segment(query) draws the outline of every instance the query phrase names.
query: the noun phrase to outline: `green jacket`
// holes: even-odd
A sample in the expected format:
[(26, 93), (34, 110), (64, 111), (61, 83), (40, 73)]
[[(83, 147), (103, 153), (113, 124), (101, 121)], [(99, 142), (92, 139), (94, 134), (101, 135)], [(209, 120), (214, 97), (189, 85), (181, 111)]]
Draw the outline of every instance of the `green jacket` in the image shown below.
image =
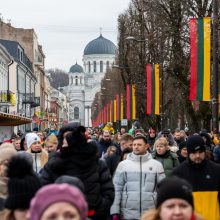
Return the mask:
[(153, 159), (154, 159), (162, 163), (165, 173), (166, 177), (172, 176), (171, 175), (172, 173), (174, 168), (178, 166), (179, 164), (178, 156), (174, 153), (169, 150), (167, 151), (166, 152), (166, 153), (162, 155), (158, 155), (156, 151), (152, 152), (152, 155)]

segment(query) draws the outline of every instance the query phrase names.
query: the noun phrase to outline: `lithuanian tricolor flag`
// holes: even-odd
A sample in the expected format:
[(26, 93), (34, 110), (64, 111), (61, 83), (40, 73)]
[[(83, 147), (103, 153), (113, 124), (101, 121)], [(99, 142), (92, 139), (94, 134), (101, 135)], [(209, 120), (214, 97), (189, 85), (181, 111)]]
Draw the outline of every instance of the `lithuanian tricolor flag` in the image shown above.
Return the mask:
[(151, 65), (152, 64), (147, 64), (146, 67), (146, 95), (147, 99), (146, 104), (146, 113), (148, 114), (152, 114), (159, 115), (160, 113), (160, 89), (159, 64)]
[(129, 120), (133, 119), (132, 120), (136, 119), (136, 86), (134, 85), (127, 84), (126, 87), (126, 99), (127, 103), (126, 107), (127, 119)]
[(211, 50), (211, 18), (207, 17), (203, 18), (194, 18), (190, 19), (190, 47), (191, 51), (190, 56), (190, 95), (189, 99), (192, 100), (206, 101), (210, 101), (210, 66), (211, 54), (210, 56)]

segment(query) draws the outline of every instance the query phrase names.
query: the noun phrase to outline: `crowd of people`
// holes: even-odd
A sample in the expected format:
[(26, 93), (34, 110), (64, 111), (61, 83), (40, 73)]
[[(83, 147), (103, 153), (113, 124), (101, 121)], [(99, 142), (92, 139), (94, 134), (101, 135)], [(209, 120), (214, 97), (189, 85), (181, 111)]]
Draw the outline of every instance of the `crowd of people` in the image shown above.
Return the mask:
[(77, 123), (70, 123), (63, 126), (58, 132), (53, 125), (46, 133), (35, 129), (31, 132), (14, 134), (10, 140), (0, 144), (0, 220), (111, 220), (220, 220), (220, 145), (216, 137), (204, 129), (194, 134), (189, 134), (183, 130), (177, 129), (173, 132), (167, 129), (160, 131), (150, 127), (147, 132), (142, 129), (139, 122), (135, 122), (130, 130), (123, 128), (116, 133), (110, 122), (101, 128), (86, 128)]

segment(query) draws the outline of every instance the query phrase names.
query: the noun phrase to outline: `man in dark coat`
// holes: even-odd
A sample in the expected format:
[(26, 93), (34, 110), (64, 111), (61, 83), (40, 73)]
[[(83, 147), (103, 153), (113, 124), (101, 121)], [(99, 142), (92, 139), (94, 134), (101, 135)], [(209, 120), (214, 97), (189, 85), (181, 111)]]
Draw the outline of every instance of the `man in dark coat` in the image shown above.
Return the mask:
[(85, 135), (85, 128), (82, 126), (77, 126), (75, 130), (68, 134), (64, 138), (62, 147), (60, 148), (60, 152), (55, 153), (50, 159), (42, 171), (41, 175), (42, 183), (45, 184), (53, 183), (59, 176), (64, 175), (74, 176), (79, 178), (83, 183), (85, 187), (85, 195), (88, 202), (89, 208), (88, 216), (92, 219), (97, 220), (102, 220), (106, 219), (114, 199), (114, 189), (110, 174), (108, 169), (106, 166), (104, 161), (99, 160), (98, 153), (98, 149), (95, 142), (89, 142), (88, 144)]
[(106, 152), (109, 146), (115, 145), (114, 144), (111, 139), (111, 135), (109, 130), (103, 130), (102, 137), (98, 143), (97, 143), (98, 145), (99, 157), (102, 158)]
[(105, 163), (106, 161), (107, 167), (108, 167), (112, 177), (117, 167), (119, 162), (120, 162), (122, 153), (126, 148), (128, 148), (132, 150), (133, 138), (134, 137), (127, 133), (123, 135), (122, 134), (120, 141), (120, 147), (116, 149), (118, 150), (112, 155), (110, 155), (105, 158)]
[(192, 135), (194, 136), (189, 137), (186, 144), (188, 154), (188, 158), (182, 163), (173, 171), (173, 175), (178, 176), (188, 181), (192, 185), (193, 189), (194, 203), (195, 207), (195, 211), (206, 219), (212, 220), (216, 220), (220, 218), (220, 209), (219, 205), (220, 197), (220, 166), (206, 158), (206, 153), (205, 155), (206, 147), (204, 141), (201, 136), (197, 135)]

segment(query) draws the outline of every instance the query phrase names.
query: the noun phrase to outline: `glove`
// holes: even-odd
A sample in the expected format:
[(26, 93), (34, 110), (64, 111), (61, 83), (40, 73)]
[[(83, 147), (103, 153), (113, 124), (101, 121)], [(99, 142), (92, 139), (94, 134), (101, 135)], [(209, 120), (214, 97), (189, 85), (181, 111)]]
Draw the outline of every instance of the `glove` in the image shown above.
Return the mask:
[(120, 220), (120, 215), (118, 214), (113, 214), (112, 216), (112, 220)]

